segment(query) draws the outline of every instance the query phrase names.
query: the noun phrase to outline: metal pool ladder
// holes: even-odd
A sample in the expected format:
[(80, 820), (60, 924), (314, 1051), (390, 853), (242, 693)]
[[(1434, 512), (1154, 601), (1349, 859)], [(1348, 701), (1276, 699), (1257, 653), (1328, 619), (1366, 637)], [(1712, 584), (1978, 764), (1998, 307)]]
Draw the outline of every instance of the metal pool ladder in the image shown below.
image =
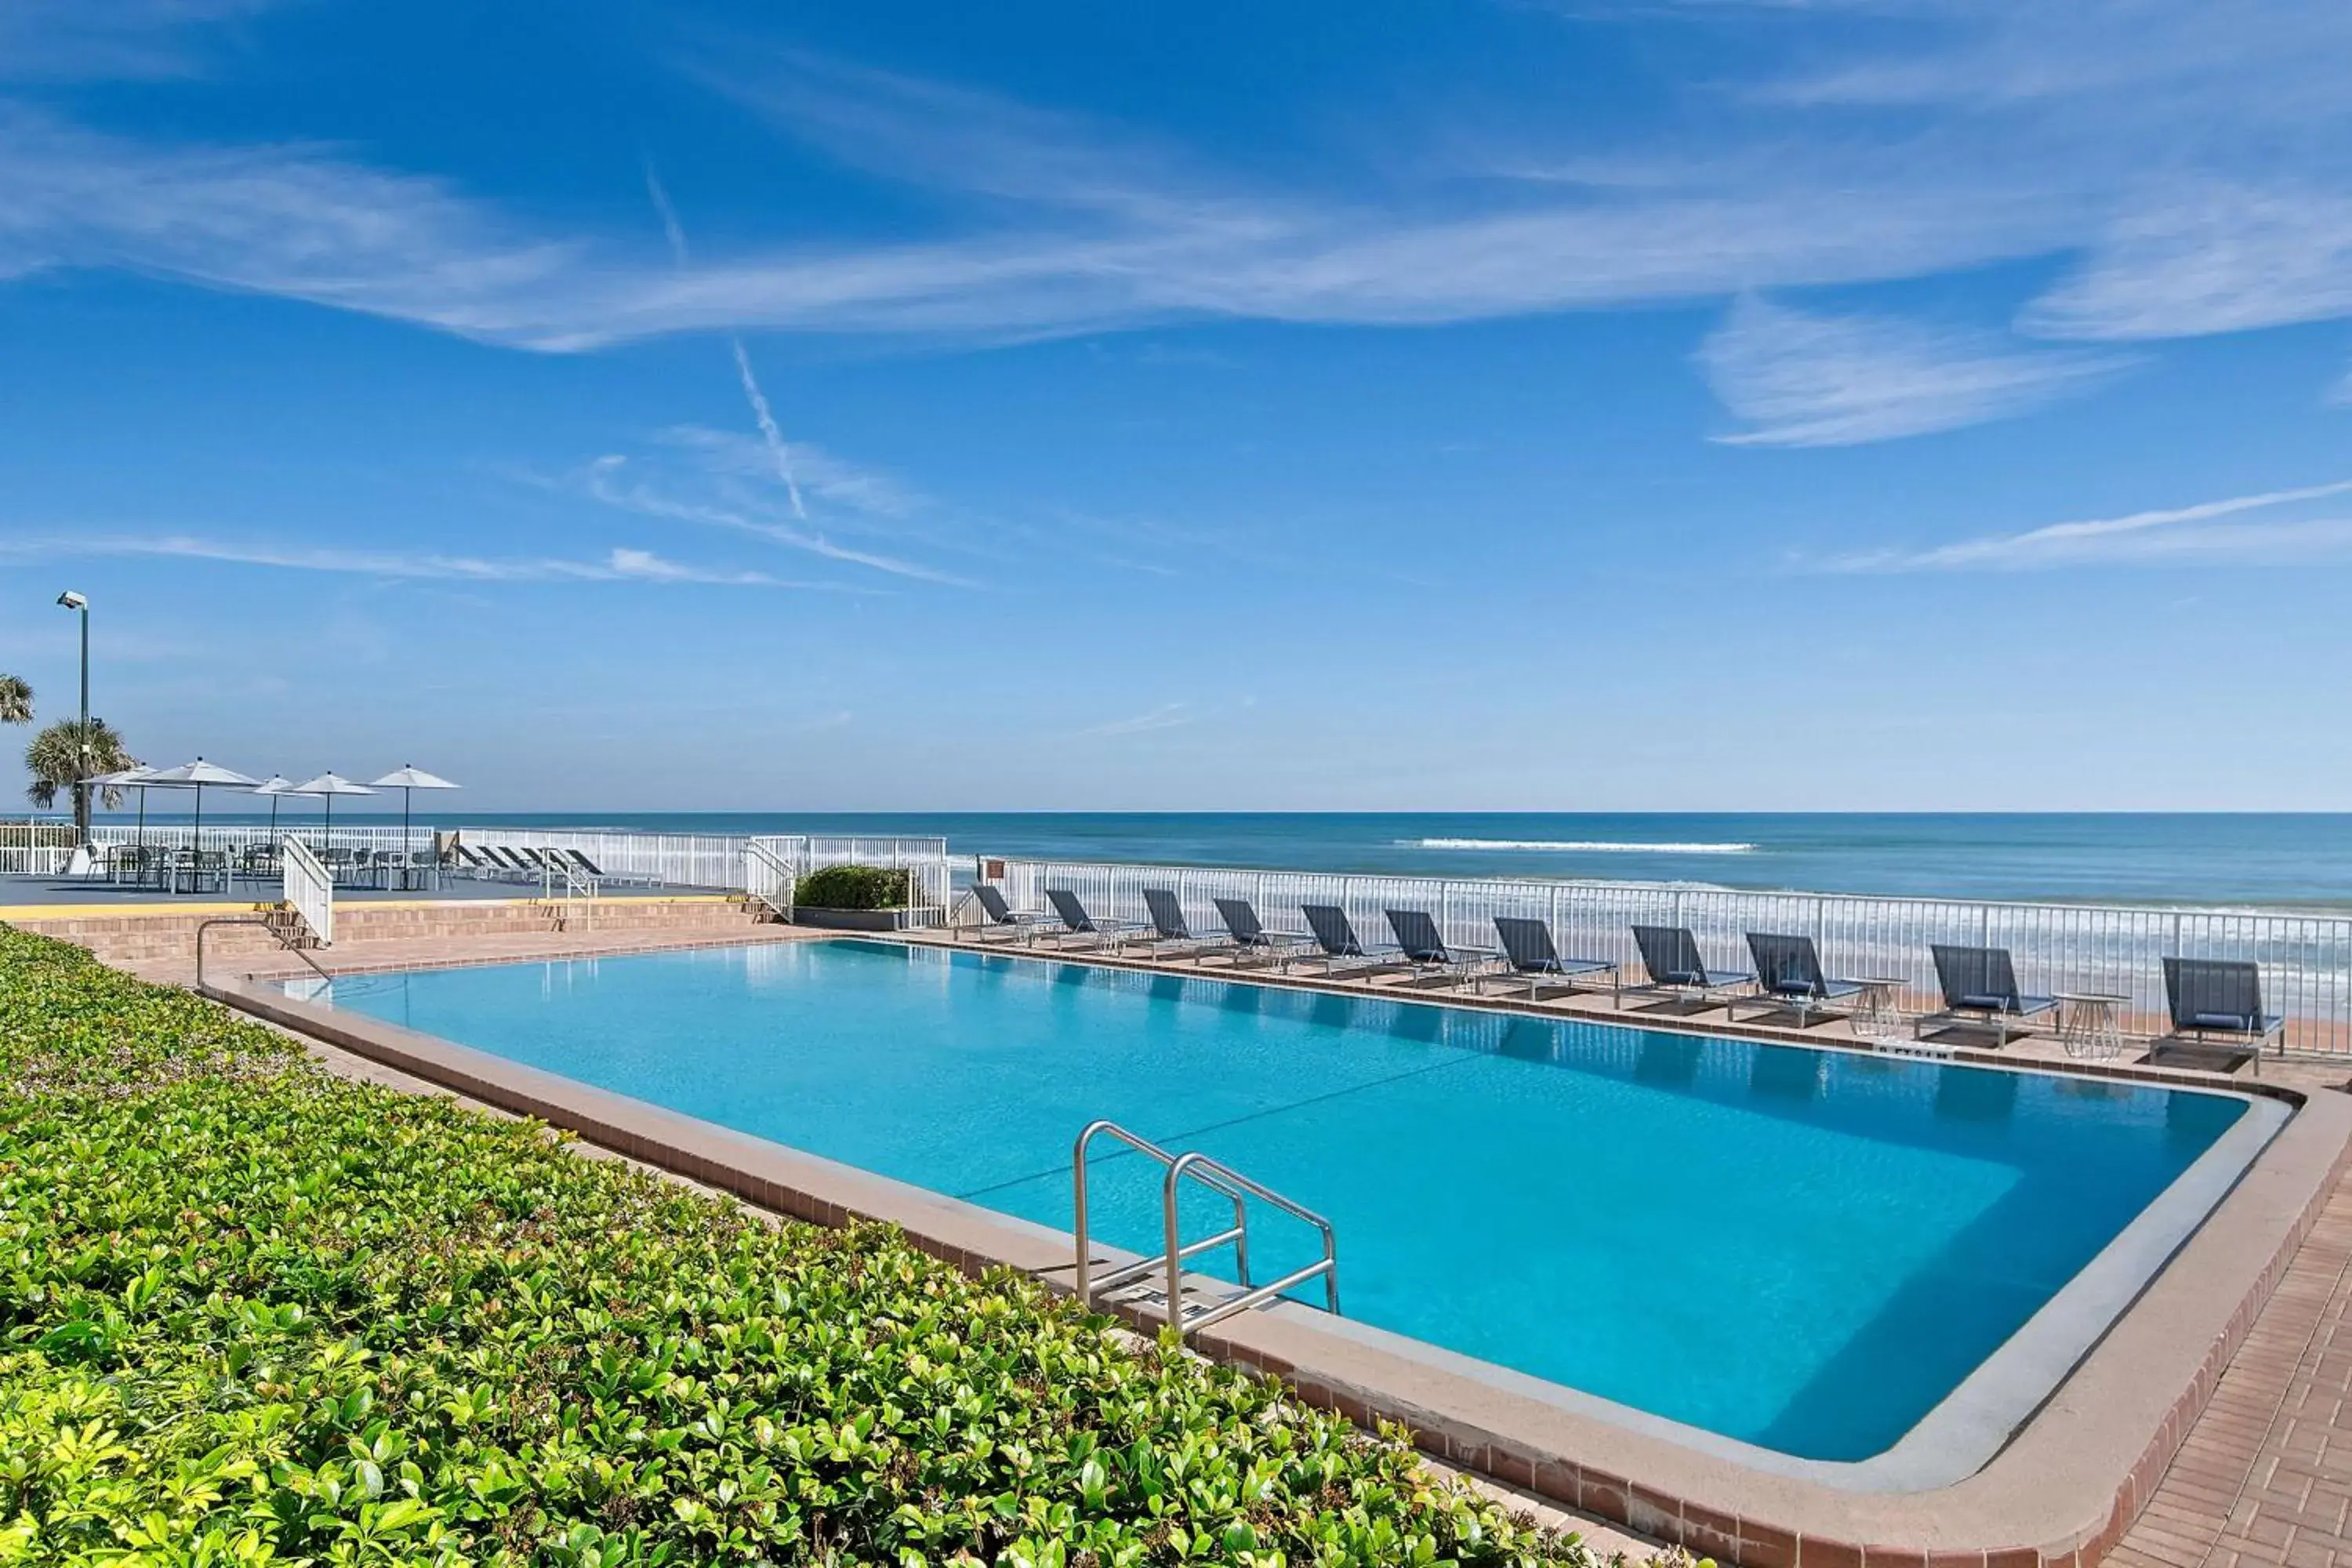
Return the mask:
[[(1168, 1323), (1181, 1341), (1187, 1332), (1232, 1317), (1319, 1276), (1324, 1280), (1327, 1310), (1339, 1315), (1335, 1233), (1329, 1221), (1198, 1151), (1176, 1154), (1108, 1120), (1097, 1120), (1078, 1134), (1073, 1152), (1076, 1253), (1075, 1289), (1081, 1303), (1091, 1308), (1096, 1290), (1110, 1289), (1164, 1269)], [(1164, 1252), (1097, 1274), (1091, 1268), (1087, 1190), (1087, 1150), (1097, 1136), (1108, 1136), (1158, 1163), (1164, 1172), (1161, 1187)], [(1252, 1287), (1248, 1258), (1247, 1199), (1255, 1197), (1313, 1226), (1321, 1237), (1323, 1257), (1268, 1284)], [(1231, 1243), (1241, 1294), (1188, 1314), (1182, 1305), (1181, 1278), (1185, 1260)], [(1217, 1234), (1185, 1245), (1181, 1238), (1178, 1199), (1187, 1180), (1228, 1198), (1232, 1205), (1233, 1225)]]

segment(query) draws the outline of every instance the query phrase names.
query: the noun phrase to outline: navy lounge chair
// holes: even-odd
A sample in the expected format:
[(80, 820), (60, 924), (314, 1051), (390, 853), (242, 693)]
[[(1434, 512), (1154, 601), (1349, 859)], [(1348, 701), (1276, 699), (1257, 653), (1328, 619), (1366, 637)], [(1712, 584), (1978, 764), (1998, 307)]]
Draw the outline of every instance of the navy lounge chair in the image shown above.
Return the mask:
[(970, 884), (969, 890), (980, 906), (983, 921), (977, 931), (978, 940), (986, 943), (992, 931), (1018, 938), (1024, 943), (1029, 942), (1052, 917), (1040, 912), (1015, 911), (1011, 909), (1000, 889), (984, 881)]
[(1254, 956), (1262, 962), (1286, 965), (1290, 950), (1314, 939), (1297, 933), (1268, 931), (1262, 924), (1251, 902), (1244, 899), (1217, 898), (1213, 901), (1232, 940), (1234, 964), (1239, 965), (1244, 958)]
[(1857, 994), (1863, 988), (1856, 981), (1827, 979), (1822, 972), (1812, 938), (1805, 936), (1748, 932), (1746, 938), (1757, 967), (1759, 995), (1742, 1000), (1767, 1002), (1769, 1010), (1795, 1011), (1800, 1029), (1810, 1026), (1825, 1004)]
[(1444, 941), (1433, 916), (1425, 910), (1389, 909), (1382, 912), (1396, 938), (1398, 950), (1414, 973), (1414, 983), (1429, 982), (1457, 986), (1496, 962), (1498, 955), (1490, 950), (1450, 947)]
[(1536, 1000), (1546, 978), (1557, 979), (1563, 990), (1573, 991), (1572, 981), (1577, 976), (1607, 973), (1614, 980), (1619, 967), (1614, 962), (1593, 959), (1564, 959), (1559, 954), (1548, 924), (1538, 919), (1496, 916), (1493, 920), (1513, 977), (1527, 980), (1529, 1000)]
[(1915, 1038), (1931, 1026), (1967, 1023), (1994, 1028), (2000, 1047), (2015, 1033), (2023, 1033), (2024, 1021), (2055, 1009), (2055, 997), (2021, 994), (2008, 949), (1930, 943), (1944, 1000), (1943, 1012), (1925, 1016), (1915, 1024)]
[(1092, 946), (1118, 948), (1131, 934), (1150, 928), (1142, 922), (1108, 918), (1097, 919), (1089, 915), (1074, 891), (1065, 889), (1050, 889), (1045, 894), (1061, 921), (1064, 930), (1056, 934), (1056, 946), (1066, 943), (1072, 935), (1086, 935), (1095, 939)]
[(1632, 929), (1649, 981), (1643, 985), (1622, 988), (1631, 992), (1670, 992), (1685, 1002), (1711, 1001), (1721, 994), (1744, 989), (1755, 982), (1752, 973), (1708, 969), (1694, 935), (1688, 929), (1635, 924)]
[(1170, 947), (1180, 947), (1198, 958), (1206, 950), (1231, 945), (1227, 938), (1198, 935), (1191, 931), (1176, 893), (1166, 889), (1146, 889), (1142, 894), (1150, 916), (1151, 934), (1139, 940), (1155, 951)]
[(1369, 974), (1391, 972), (1405, 967), (1398, 949), (1383, 945), (1368, 948), (1358, 937), (1344, 910), (1336, 905), (1301, 904), (1301, 910), (1313, 931), (1318, 952), (1306, 956), (1321, 960), (1326, 975), (1335, 973), (1344, 963), (1351, 973)]
[(568, 858), (574, 867), (588, 876), (600, 881), (622, 884), (654, 886), (658, 884), (659, 879), (649, 874), (632, 872), (608, 872), (576, 847), (556, 852)]
[(478, 851), (499, 875), (500, 880), (510, 880), (531, 870), (516, 852), (503, 846), (486, 845), (478, 847)]
[(2247, 1053), (2259, 1064), (2261, 1045), (2275, 1035), (2283, 1049), (2284, 1017), (2263, 1013), (2258, 965), (2248, 961), (2223, 961), (2166, 957), (2162, 962), (2174, 1035), (2202, 1042), (2214, 1035), (2247, 1043)]

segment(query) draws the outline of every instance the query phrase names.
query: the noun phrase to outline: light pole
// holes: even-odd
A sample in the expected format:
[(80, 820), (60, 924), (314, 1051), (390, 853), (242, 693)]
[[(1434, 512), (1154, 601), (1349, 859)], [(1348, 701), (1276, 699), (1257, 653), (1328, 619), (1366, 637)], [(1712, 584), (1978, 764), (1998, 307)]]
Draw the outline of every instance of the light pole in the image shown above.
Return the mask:
[(89, 722), (89, 605), (86, 595), (70, 589), (60, 594), (56, 604), (80, 615), (80, 719), (79, 735), (79, 763), (74, 786), (77, 828), (81, 832), (84, 847), (89, 843), (89, 810), (87, 781), (92, 774)]

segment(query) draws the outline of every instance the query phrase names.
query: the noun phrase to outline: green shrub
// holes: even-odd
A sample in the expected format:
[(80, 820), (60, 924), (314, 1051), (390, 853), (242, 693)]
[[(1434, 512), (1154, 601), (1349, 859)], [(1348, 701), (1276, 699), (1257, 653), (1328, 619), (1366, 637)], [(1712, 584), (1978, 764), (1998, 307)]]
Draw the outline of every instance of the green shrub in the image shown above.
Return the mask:
[(847, 864), (821, 868), (800, 878), (795, 887), (794, 904), (801, 907), (851, 910), (878, 910), (904, 907), (910, 900), (910, 879), (907, 870)]
[(611, 1568), (619, 1563), (992, 1562), (1011, 1564), (1557, 1563), (1593, 1568), (1590, 1551), (1538, 1533), (1420, 1466), (1393, 1433), (1372, 1436), (1284, 1400), (1277, 1387), (1134, 1341), (1018, 1274), (971, 1280), (878, 1225), (841, 1231), (766, 1223), (740, 1207), (612, 1162), (577, 1158), (542, 1127), (329, 1075), (280, 1037), (199, 999), (107, 971), (77, 949), (0, 927), (0, 1561), (85, 1563), (498, 1563)]

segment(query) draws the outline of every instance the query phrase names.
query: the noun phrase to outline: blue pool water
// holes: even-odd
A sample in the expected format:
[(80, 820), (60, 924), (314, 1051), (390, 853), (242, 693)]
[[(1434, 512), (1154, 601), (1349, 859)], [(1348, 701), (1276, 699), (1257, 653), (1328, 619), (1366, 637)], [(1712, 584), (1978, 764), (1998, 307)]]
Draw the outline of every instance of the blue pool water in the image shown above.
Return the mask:
[[(1070, 1142), (1087, 1121), (1108, 1116), (1173, 1149), (1202, 1149), (1332, 1218), (1347, 1316), (1673, 1419), (1808, 1459), (1861, 1459), (1886, 1449), (1987, 1358), (2246, 1110), (2230, 1097), (1878, 1058), (874, 942), (828, 942), (422, 973), (342, 982), (335, 1004), (1061, 1229), (1071, 1224)], [(1157, 1172), (1138, 1158), (1107, 1155), (1089, 1181), (1103, 1240), (1156, 1252)], [(1308, 1232), (1271, 1214), (1253, 1220), (1255, 1273), (1267, 1278), (1314, 1255)]]

